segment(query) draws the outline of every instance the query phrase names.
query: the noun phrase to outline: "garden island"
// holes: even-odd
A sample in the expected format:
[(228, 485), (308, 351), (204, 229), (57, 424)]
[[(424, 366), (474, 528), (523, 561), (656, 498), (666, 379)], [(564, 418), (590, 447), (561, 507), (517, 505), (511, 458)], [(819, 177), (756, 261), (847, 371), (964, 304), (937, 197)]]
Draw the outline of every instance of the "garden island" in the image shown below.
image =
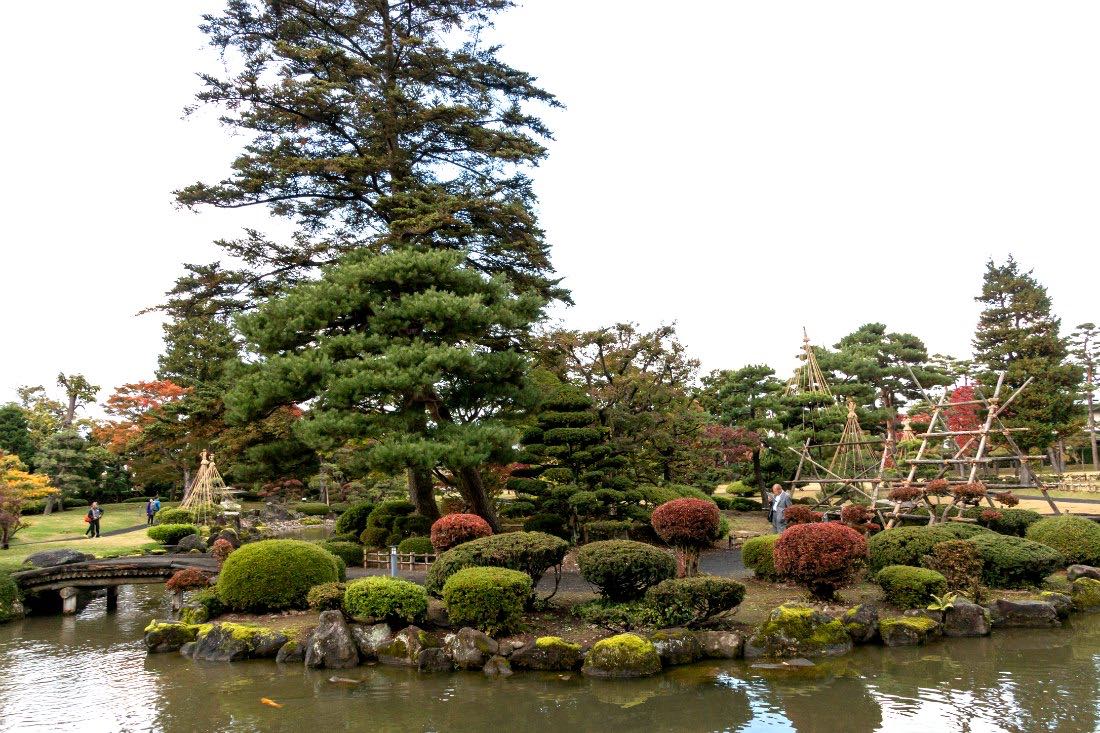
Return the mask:
[[(247, 680), (249, 704), (208, 722), (242, 719), (265, 730), (283, 715), (338, 723), (355, 715), (333, 702), (314, 712), (300, 698), (387, 688), (386, 707), (417, 699), (378, 728), (476, 728), (474, 720), (405, 718), (461, 689), (503, 711), (513, 689), (528, 720), (539, 698), (596, 713), (586, 695), (626, 712), (662, 694), (724, 689), (680, 721), (684, 729), (748, 726), (776, 698), (805, 731), (814, 715), (784, 696), (797, 685), (850, 684), (902, 660), (925, 665), (938, 647), (995, 659), (1029, 647), (1095, 657), (1100, 627), (1087, 615), (1100, 610), (1100, 470), (1094, 415), (1098, 328), (1087, 322), (1065, 332), (1046, 288), (1009, 254), (991, 259), (969, 294), (981, 308), (967, 359), (931, 354), (920, 336), (868, 321), (829, 346), (793, 332), (791, 363), (703, 370), (673, 325), (613, 324), (585, 331), (560, 327), (550, 313), (573, 302), (539, 221), (532, 177), (552, 137), (543, 115), (562, 106), (554, 95), (483, 39), (506, 1), (231, 0), (201, 21), (219, 68), (204, 74), (193, 110), (218, 114), (237, 150), (219, 178), (182, 183), (173, 195), (183, 209), (262, 209), (279, 221), (278, 236), (252, 229), (219, 242), (216, 260), (187, 264), (161, 303), (145, 304), (164, 324), (158, 368), (108, 392), (81, 373), (59, 373), (54, 386), (17, 386), (18, 399), (0, 407), (0, 614), (11, 643), (93, 616), (150, 670), (172, 670), (190, 690), (234, 700), (234, 679)], [(852, 711), (861, 730), (883, 723), (886, 707), (860, 687)], [(996, 662), (974, 665), (969, 692), (995, 697)], [(618, 724), (676, 729), (676, 721), (624, 713)], [(1021, 692), (1032, 722), (1052, 720)], [(486, 712), (478, 725), (508, 725)], [(907, 680), (892, 666), (883, 679)]]

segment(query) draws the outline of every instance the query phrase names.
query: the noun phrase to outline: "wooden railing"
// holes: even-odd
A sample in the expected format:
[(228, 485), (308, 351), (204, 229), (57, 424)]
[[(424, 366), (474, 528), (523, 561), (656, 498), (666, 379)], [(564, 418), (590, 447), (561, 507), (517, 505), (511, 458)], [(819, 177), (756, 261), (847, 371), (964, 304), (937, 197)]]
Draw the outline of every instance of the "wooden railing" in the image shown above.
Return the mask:
[[(428, 554), (422, 553), (396, 553), (398, 569), (425, 570), (435, 561), (437, 555), (433, 553)], [(391, 564), (391, 553), (387, 551), (367, 551), (364, 555), (364, 562), (366, 568), (389, 568)]]

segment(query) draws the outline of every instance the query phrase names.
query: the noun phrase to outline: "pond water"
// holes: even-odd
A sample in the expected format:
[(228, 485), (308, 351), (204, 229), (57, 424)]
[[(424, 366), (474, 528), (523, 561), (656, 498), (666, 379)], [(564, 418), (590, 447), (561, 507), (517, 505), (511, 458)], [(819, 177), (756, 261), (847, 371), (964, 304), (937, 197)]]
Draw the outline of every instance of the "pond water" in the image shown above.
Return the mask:
[[(913, 649), (862, 648), (853, 654), (800, 673), (753, 670), (745, 663), (705, 663), (679, 668), (650, 679), (618, 682), (591, 680), (575, 675), (521, 673), (496, 681), (475, 673), (426, 675), (378, 666), (315, 672), (265, 661), (232, 664), (194, 663), (174, 653), (147, 657), (140, 639), (150, 617), (166, 615), (166, 601), (160, 585), (121, 588), (118, 612), (107, 616), (103, 598), (93, 602), (74, 617), (39, 617), (0, 626), (0, 731), (317, 731), (555, 731), (822, 731), (1092, 731), (1098, 729), (1098, 661), (1100, 657), (1100, 616), (1077, 617), (1068, 628), (1043, 631), (1003, 631), (987, 639), (950, 641)], [(330, 682), (334, 675), (362, 681), (354, 685)], [(284, 705), (279, 710), (259, 703), (264, 696)]]

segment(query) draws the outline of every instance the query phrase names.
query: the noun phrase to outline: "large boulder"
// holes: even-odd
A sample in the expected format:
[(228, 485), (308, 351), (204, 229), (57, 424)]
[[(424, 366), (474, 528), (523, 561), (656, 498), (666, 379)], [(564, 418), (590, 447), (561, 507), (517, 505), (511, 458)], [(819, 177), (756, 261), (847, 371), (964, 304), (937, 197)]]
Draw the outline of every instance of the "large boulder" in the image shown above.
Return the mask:
[(701, 647), (704, 657), (716, 659), (734, 659), (743, 657), (745, 640), (740, 633), (728, 631), (696, 631), (695, 635)]
[(748, 658), (767, 657), (781, 659), (785, 658), (831, 656), (841, 655), (851, 651), (853, 644), (844, 623), (805, 605), (789, 603), (772, 610), (766, 623), (761, 625), (745, 643), (744, 656)]
[(144, 643), (149, 653), (159, 653), (179, 651), (184, 644), (195, 641), (199, 629), (198, 625), (176, 622), (160, 622), (153, 620), (144, 630)]
[(194, 647), (190, 649), (190, 655), (194, 660), (229, 662), (262, 658), (275, 658), (288, 640), (285, 634), (270, 629), (233, 623), (216, 623), (200, 627)]
[(1090, 578), (1096, 580), (1100, 580), (1100, 568), (1079, 564), (1069, 565), (1066, 571), (1066, 577), (1072, 583), (1081, 577)]
[(863, 644), (873, 642), (879, 635), (879, 615), (876, 607), (866, 604), (860, 604), (844, 613), (840, 619), (853, 642), (857, 644)]
[(891, 647), (920, 645), (939, 637), (942, 633), (942, 625), (937, 621), (926, 616), (904, 616), (879, 620), (879, 631), (883, 644)]
[(694, 634), (686, 629), (678, 628), (660, 630), (652, 634), (649, 638), (656, 648), (661, 661), (665, 665), (674, 665), (689, 664), (702, 658), (704, 654), (701, 644)]
[(1065, 620), (1073, 610), (1073, 600), (1070, 595), (1052, 591), (1041, 591), (1038, 599), (1050, 603), (1054, 606), (1059, 619)]
[(490, 658), (483, 667), (483, 673), (488, 676), (494, 676), (507, 677), (513, 674), (509, 660), (502, 656), (498, 655)]
[(585, 659), (582, 670), (586, 676), (609, 678), (628, 678), (649, 676), (661, 672), (661, 661), (655, 645), (650, 641), (635, 634), (627, 633), (602, 639), (595, 643)]
[(211, 545), (219, 539), (223, 539), (230, 543), (235, 549), (241, 547), (241, 540), (237, 531), (231, 528), (224, 528), (218, 532), (216, 536), (212, 537), (211, 541)]
[(360, 660), (359, 649), (341, 611), (329, 610), (320, 613), (319, 622), (305, 645), (304, 663), (307, 667), (317, 668), (341, 669), (357, 666)]
[(989, 606), (992, 617), (994, 627), (1041, 628), (1059, 626), (1061, 622), (1056, 608), (1052, 603), (1036, 600), (1018, 600), (998, 599)]
[(1095, 612), (1100, 611), (1100, 580), (1085, 576), (1080, 576), (1073, 581), (1071, 595), (1073, 610), (1081, 612)]
[(70, 549), (56, 549), (34, 553), (25, 558), (24, 563), (29, 564), (37, 568), (42, 568), (77, 563), (92, 560), (95, 556)]
[(946, 637), (961, 637), (984, 636), (991, 632), (992, 624), (989, 611), (982, 606), (960, 598), (955, 600), (950, 608), (943, 610), (943, 632)]
[(550, 671), (574, 670), (580, 666), (582, 661), (581, 649), (580, 645), (567, 642), (559, 637), (551, 636), (543, 636), (513, 652), (510, 658), (512, 666), (519, 669)]
[(286, 642), (278, 651), (275, 660), (278, 663), (303, 663), (305, 658), (306, 642), (298, 639), (293, 639)]
[(482, 632), (465, 626), (456, 633), (447, 635), (444, 639), (444, 651), (457, 668), (464, 670), (483, 669), (489, 659), (498, 654), (499, 648), (498, 643), (490, 637)]
[(394, 634), (387, 623), (379, 623), (371, 625), (351, 624), (351, 631), (362, 659), (368, 661), (377, 659), (379, 650), (393, 640)]
[(173, 553), (188, 553), (192, 551), (205, 552), (207, 548), (205, 540), (199, 534), (191, 534), (180, 539), (175, 546)]
[(422, 671), (444, 671), (450, 669), (452, 666), (443, 649), (441, 639), (415, 626), (409, 626), (395, 634), (392, 639), (377, 650), (377, 657), (381, 663), (389, 665), (412, 667)]

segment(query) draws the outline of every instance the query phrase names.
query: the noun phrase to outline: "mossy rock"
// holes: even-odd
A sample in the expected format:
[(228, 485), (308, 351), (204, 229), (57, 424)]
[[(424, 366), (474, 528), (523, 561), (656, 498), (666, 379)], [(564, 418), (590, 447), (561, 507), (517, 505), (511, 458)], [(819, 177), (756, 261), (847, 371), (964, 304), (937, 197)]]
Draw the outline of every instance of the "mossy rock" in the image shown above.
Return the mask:
[(191, 650), (192, 659), (208, 661), (239, 661), (247, 659), (274, 658), (288, 640), (287, 636), (280, 632), (264, 627), (235, 623), (214, 623), (199, 625), (195, 646)]
[(843, 621), (839, 619), (834, 619), (804, 604), (786, 603), (771, 611), (767, 621), (759, 627), (746, 643), (745, 658), (765, 657), (780, 658), (835, 656), (844, 654), (852, 650), (852, 640)]
[(841, 619), (853, 642), (861, 644), (873, 642), (879, 634), (879, 617), (877, 609), (867, 604), (861, 604), (850, 609), (844, 613)]
[(879, 625), (879, 629), (884, 645), (889, 646), (916, 646), (938, 637), (942, 634), (942, 624), (931, 618), (924, 616), (905, 616), (882, 619)]
[(557, 671), (576, 670), (582, 662), (581, 648), (578, 644), (570, 643), (556, 636), (542, 636), (513, 653), (511, 657), (511, 665), (518, 669), (549, 671)]
[(1100, 611), (1100, 581), (1086, 577), (1078, 577), (1072, 584), (1072, 602), (1074, 610), (1080, 612), (1095, 612)]
[(680, 628), (658, 630), (650, 635), (649, 639), (654, 643), (663, 664), (670, 665), (679, 665), (686, 664), (696, 661), (704, 656), (704, 651), (697, 637), (690, 631)]
[(1067, 618), (1074, 609), (1073, 600), (1071, 596), (1064, 593), (1053, 591), (1042, 591), (1039, 595), (1039, 600), (1053, 605), (1057, 613), (1058, 618), (1063, 620)]
[(393, 639), (376, 650), (378, 659), (382, 664), (411, 667), (424, 671), (441, 671), (452, 666), (446, 656), (441, 639), (415, 626), (409, 626), (394, 635)]
[(602, 639), (596, 642), (585, 659), (582, 671), (586, 676), (609, 678), (629, 678), (650, 676), (661, 671), (661, 660), (655, 645), (650, 641), (632, 633), (626, 633)]
[(179, 622), (161, 622), (154, 620), (144, 629), (144, 642), (148, 652), (153, 653), (173, 652), (177, 651), (185, 644), (196, 640), (200, 627), (194, 624)]
[(187, 624), (197, 625), (207, 623), (210, 619), (210, 615), (208, 610), (204, 605), (198, 604), (188, 604), (181, 609), (179, 615), (180, 622)]

